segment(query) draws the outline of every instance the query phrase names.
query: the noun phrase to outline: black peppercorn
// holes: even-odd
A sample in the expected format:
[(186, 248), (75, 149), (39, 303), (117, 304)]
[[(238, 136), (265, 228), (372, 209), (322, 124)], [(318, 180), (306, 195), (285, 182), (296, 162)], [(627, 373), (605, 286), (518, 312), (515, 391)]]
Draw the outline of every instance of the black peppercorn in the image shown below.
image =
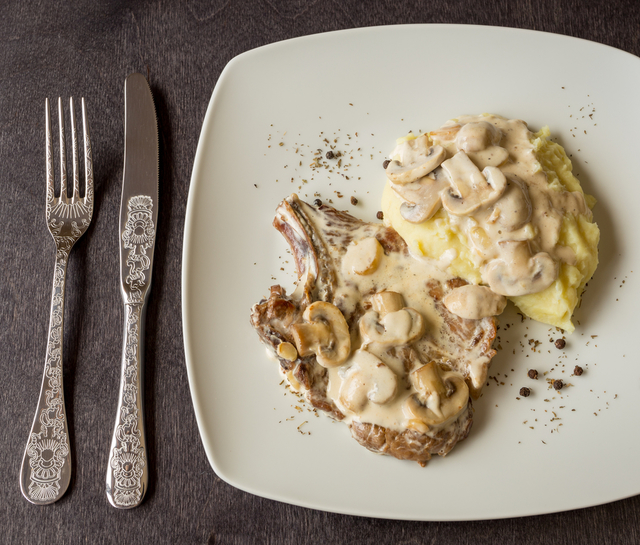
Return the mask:
[(322, 205), (322, 201), (318, 198), (317, 197), (314, 201), (314, 205), (317, 207), (321, 206)]
[(519, 392), (522, 397), (526, 397), (530, 396), (531, 392), (531, 390), (530, 389), (526, 387), (522, 387)]
[(378, 211), (376, 215), (376, 217), (378, 220), (382, 220), (384, 216), (382, 211)]
[(528, 372), (528, 377), (535, 380), (538, 379), (538, 371), (534, 369), (530, 369)]
[(574, 368), (574, 375), (579, 376), (583, 374), (583, 368), (577, 365)]
[(557, 349), (564, 349), (566, 345), (566, 341), (563, 339), (558, 339), (555, 341), (555, 345)]
[(562, 380), (558, 379), (553, 381), (553, 386), (555, 390), (560, 390), (562, 389), (564, 385)]
[(385, 170), (388, 166), (390, 162), (390, 160), (385, 160), (383, 163), (383, 167)]
[(333, 159), (334, 157), (334, 152), (330, 150), (326, 154), (326, 158), (329, 159)]
[(358, 203), (358, 199), (356, 197), (352, 196), (350, 199), (351, 204), (353, 205), (357, 205)]

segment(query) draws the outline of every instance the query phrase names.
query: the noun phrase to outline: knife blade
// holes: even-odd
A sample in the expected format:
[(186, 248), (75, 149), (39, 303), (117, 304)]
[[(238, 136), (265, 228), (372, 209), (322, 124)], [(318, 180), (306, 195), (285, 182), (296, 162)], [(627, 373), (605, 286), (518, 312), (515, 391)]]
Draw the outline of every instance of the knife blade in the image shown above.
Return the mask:
[(118, 407), (110, 451), (106, 480), (106, 491), (109, 502), (115, 507), (125, 509), (136, 507), (142, 502), (148, 485), (148, 467), (145, 435), (142, 381), (145, 313), (151, 282), (158, 212), (159, 158), (157, 121), (152, 93), (144, 76), (136, 73), (125, 79), (125, 139), (123, 181), (119, 228), (121, 289), (125, 310), (124, 337)]

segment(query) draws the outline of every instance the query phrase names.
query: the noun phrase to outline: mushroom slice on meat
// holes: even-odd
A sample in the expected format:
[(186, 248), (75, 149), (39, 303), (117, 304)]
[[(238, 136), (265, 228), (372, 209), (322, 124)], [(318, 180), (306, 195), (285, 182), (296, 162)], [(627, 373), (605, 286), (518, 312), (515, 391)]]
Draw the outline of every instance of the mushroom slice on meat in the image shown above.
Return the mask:
[(457, 287), (450, 292), (443, 298), (443, 305), (452, 313), (462, 318), (476, 320), (501, 314), (506, 306), (507, 301), (504, 296), (494, 293), (489, 287), (470, 284)]
[(297, 351), (303, 357), (315, 354), (319, 364), (326, 368), (339, 366), (348, 359), (351, 348), (351, 340), (348, 325), (342, 313), (336, 306), (324, 301), (316, 301), (307, 307), (303, 314), (304, 323), (293, 324), (291, 328)]
[(288, 361), (294, 361), (298, 358), (298, 353), (295, 346), (288, 342), (281, 342), (277, 348), (277, 352), (278, 356)]
[(483, 281), (487, 283), (493, 292), (507, 296), (520, 296), (539, 292), (545, 289), (555, 281), (558, 275), (558, 263), (551, 258), (548, 253), (542, 252), (533, 255), (528, 241), (502, 241), (498, 243), (500, 249), (499, 257), (489, 262), (485, 267), (483, 273)]
[(429, 146), (428, 137), (426, 134), (413, 139), (407, 140), (396, 147), (392, 155), (392, 159), (386, 169), (386, 174), (390, 181), (396, 184), (403, 184), (413, 182), (427, 175), (440, 165), (446, 157), (446, 151), (440, 146)]
[(373, 343), (398, 346), (408, 344), (418, 339), (423, 335), (425, 328), (425, 323), (420, 313), (411, 308), (403, 308), (403, 309), (388, 313), (380, 314), (373, 310), (364, 314), (360, 320), (359, 325), (360, 333), (363, 339), (363, 346)]
[(449, 180), (452, 187), (442, 193), (442, 204), (449, 213), (459, 216), (469, 215), (481, 207), (489, 205), (498, 200), (505, 190), (507, 183), (506, 176), (496, 167), (487, 167), (481, 172), (464, 151), (460, 151), (441, 165)]
[(432, 361), (411, 373), (410, 379), (417, 392), (408, 397), (403, 406), (403, 411), (408, 420), (408, 427), (423, 433), (443, 427), (457, 419), (467, 407), (469, 400), (469, 390), (462, 375)]
[(384, 290), (374, 294), (371, 298), (371, 303), (374, 310), (381, 314), (391, 313), (400, 310), (405, 307), (403, 295), (395, 291)]
[(378, 240), (374, 237), (366, 237), (361, 240), (351, 242), (347, 248), (344, 258), (343, 269), (347, 274), (368, 275), (374, 273), (377, 269), (384, 254), (384, 251)]
[(353, 357), (353, 363), (345, 373), (344, 379), (340, 387), (338, 398), (339, 403), (350, 412), (360, 414), (369, 402), (382, 405), (394, 398), (397, 390), (397, 376), (390, 368), (374, 355), (364, 350), (356, 350)]

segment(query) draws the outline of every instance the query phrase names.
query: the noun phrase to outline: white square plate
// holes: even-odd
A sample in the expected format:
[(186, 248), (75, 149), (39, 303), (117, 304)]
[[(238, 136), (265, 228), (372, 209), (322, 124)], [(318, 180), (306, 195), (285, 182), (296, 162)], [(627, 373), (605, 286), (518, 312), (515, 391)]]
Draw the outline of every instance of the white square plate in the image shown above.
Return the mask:
[[(267, 46), (239, 55), (226, 66), (213, 92), (200, 137), (190, 187), (184, 242), (182, 299), (187, 369), (198, 425), (210, 463), (220, 477), (238, 488), (269, 498), (313, 508), (365, 516), (422, 520), (484, 519), (539, 514), (600, 504), (640, 493), (637, 459), (640, 443), (636, 413), (640, 384), (637, 336), (640, 212), (638, 133), (640, 125), (640, 63), (637, 57), (596, 43), (533, 31), (471, 26), (425, 25), (358, 29), (306, 37)], [(249, 324), (249, 310), (276, 283), (293, 285), (293, 262), (280, 235), (270, 226), (277, 204), (293, 191), (309, 201), (320, 198), (371, 222), (375, 217), (385, 180), (381, 164), (397, 138), (409, 132), (437, 128), (450, 117), (486, 112), (524, 119), (534, 131), (546, 124), (571, 156), (584, 189), (599, 199), (594, 214), (602, 232), (599, 267), (576, 314), (577, 328), (561, 352), (548, 341), (560, 333), (530, 320), (522, 322), (512, 309), (501, 319), (500, 350), (493, 362), (490, 381), (476, 407), (472, 434), (445, 459), (433, 459), (426, 467), (372, 454), (352, 440), (346, 427), (323, 416), (317, 418), (281, 387), (279, 374)], [(351, 156), (334, 172), (310, 170), (313, 149), (328, 150), (325, 137)], [(573, 384), (558, 392), (549, 388), (542, 374)], [(542, 376), (536, 383), (526, 377), (527, 369), (536, 367)], [(531, 398), (517, 399), (522, 385), (534, 389)], [(581, 377), (570, 376), (576, 363), (587, 370)], [(360, 200), (356, 207), (348, 202), (352, 194)]]

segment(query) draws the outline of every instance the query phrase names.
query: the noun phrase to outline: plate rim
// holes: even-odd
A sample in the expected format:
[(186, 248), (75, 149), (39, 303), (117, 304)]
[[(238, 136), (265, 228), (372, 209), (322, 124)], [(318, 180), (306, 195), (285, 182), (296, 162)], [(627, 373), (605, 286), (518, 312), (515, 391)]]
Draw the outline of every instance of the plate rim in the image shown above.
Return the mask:
[(188, 282), (189, 266), (192, 258), (195, 233), (194, 200), (200, 184), (203, 156), (205, 152), (205, 134), (211, 123), (221, 90), (236, 65), (253, 56), (286, 47), (295, 42), (328, 39), (331, 35), (360, 34), (391, 31), (398, 28), (455, 30), (464, 32), (471, 29), (481, 29), (505, 33), (524, 33), (544, 36), (549, 39), (581, 43), (590, 47), (604, 48), (627, 55), (640, 62), (640, 57), (610, 45), (582, 38), (540, 30), (501, 26), (484, 25), (427, 23), (415, 24), (381, 25), (330, 31), (286, 39), (251, 49), (237, 55), (226, 64), (214, 86), (203, 121), (199, 136), (191, 174), (184, 225), (181, 276), (181, 297), (182, 329), (189, 389), (201, 440), (208, 460), (216, 475), (228, 484), (243, 491), (272, 500), (316, 510), (362, 517), (414, 521), (450, 521), (495, 520), (531, 516), (583, 509), (626, 499), (638, 495), (633, 493), (597, 502), (589, 501), (571, 507), (516, 514), (471, 517), (467, 516), (437, 517), (437, 518), (379, 514), (356, 508), (333, 508), (320, 506), (311, 501), (288, 499), (279, 494), (256, 489), (236, 481), (234, 477), (229, 475), (217, 461), (215, 452), (207, 429), (201, 401), (195, 383), (196, 375), (193, 340), (190, 331), (191, 316), (190, 301), (191, 288)]

